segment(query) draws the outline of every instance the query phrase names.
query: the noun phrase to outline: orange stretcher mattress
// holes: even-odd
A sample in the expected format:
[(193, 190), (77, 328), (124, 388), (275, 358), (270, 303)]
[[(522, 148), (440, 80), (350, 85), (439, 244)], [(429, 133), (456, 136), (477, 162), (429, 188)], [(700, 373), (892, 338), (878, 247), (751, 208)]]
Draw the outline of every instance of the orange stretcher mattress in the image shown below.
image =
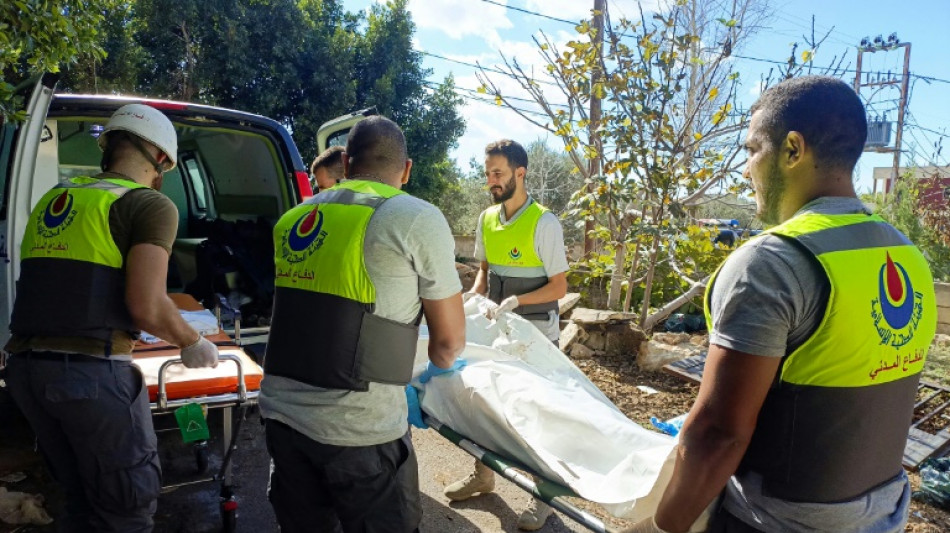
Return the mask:
[[(166, 392), (169, 400), (193, 398), (231, 393), (237, 393), (237, 367), (232, 361), (224, 360), (215, 368), (188, 369), (181, 365), (173, 365), (166, 372)], [(146, 344), (139, 342), (133, 351), (134, 362), (142, 370), (147, 388), (150, 402), (157, 402), (160, 365), (169, 360), (180, 358), (180, 348), (166, 343)], [(248, 392), (259, 390), (263, 374), (262, 368), (239, 347), (235, 345), (227, 335), (220, 331), (216, 334), (205, 337), (218, 345), (220, 354), (230, 354), (239, 357), (243, 365), (245, 386)], [(204, 309), (190, 294), (169, 294), (180, 310), (193, 311)]]

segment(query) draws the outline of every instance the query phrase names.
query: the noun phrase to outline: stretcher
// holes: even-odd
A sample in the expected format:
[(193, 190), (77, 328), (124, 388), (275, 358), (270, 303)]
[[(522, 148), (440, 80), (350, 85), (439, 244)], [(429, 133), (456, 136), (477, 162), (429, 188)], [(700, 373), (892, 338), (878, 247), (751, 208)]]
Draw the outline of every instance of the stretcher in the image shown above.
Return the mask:
[(569, 488), (542, 477), (516, 461), (486, 449), (470, 439), (460, 434), (431, 415), (423, 413), (423, 421), (445, 438), (500, 475), (536, 498), (556, 509), (591, 531), (598, 533), (616, 533), (617, 530), (610, 528), (599, 518), (579, 508), (569, 501), (567, 497), (580, 497)]
[[(230, 461), (236, 447), (237, 437), (248, 407), (256, 404), (263, 375), (263, 369), (220, 328), (218, 333), (205, 337), (219, 347), (219, 365), (215, 368), (186, 369), (181, 361), (179, 348), (163, 342), (137, 345), (133, 352), (134, 363), (142, 370), (153, 416), (173, 414), (174, 410), (189, 403), (197, 403), (208, 409), (222, 409), (222, 465), (214, 475), (206, 476), (209, 461), (207, 441), (195, 444), (195, 458), (201, 478), (162, 487), (167, 490), (193, 484), (216, 481), (220, 482), (220, 508), (224, 532), (235, 531), (237, 504), (233, 490), (233, 479)], [(203, 309), (200, 303), (187, 294), (169, 294), (180, 310), (195, 311)]]

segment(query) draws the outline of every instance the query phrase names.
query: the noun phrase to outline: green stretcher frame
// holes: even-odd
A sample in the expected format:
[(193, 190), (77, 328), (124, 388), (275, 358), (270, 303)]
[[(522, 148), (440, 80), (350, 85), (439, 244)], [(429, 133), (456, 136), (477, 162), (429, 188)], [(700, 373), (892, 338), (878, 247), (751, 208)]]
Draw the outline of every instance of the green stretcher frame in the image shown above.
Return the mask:
[[(572, 504), (565, 497), (579, 497), (571, 489), (537, 475), (530, 469), (510, 459), (486, 449), (430, 415), (423, 412), (423, 420), (429, 427), (491, 469), (530, 494), (566, 515), (581, 525), (596, 533), (618, 533), (615, 529), (607, 527), (602, 520)], [(521, 473), (517, 470), (527, 471), (542, 481), (536, 482), (531, 477)]]

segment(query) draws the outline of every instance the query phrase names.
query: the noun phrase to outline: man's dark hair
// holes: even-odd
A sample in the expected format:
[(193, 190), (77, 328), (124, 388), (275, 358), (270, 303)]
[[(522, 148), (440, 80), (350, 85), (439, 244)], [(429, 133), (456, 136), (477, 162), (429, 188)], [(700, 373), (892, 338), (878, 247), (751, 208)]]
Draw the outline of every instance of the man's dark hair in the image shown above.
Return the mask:
[(490, 143), (485, 149), (485, 156), (500, 155), (507, 159), (509, 166), (513, 170), (520, 167), (528, 168), (528, 155), (524, 148), (518, 143), (512, 140), (505, 139)]
[(344, 151), (344, 147), (340, 146), (331, 146), (315, 158), (311, 165), (310, 171), (313, 175), (319, 168), (327, 168), (330, 172), (331, 167), (338, 166), (340, 175), (342, 172), (342, 161), (340, 155)]
[(765, 91), (751, 109), (751, 113), (762, 112), (761, 123), (773, 147), (779, 145), (791, 130), (799, 132), (814, 151), (817, 162), (832, 168), (852, 170), (863, 151), (867, 135), (867, 123), (865, 109), (855, 91), (840, 79), (824, 76), (804, 76), (786, 80)]
[(402, 131), (396, 123), (389, 119), (378, 115), (367, 118), (359, 122), (350, 130), (345, 151), (349, 160), (349, 166), (350, 176), (361, 174), (369, 174), (377, 176), (383, 176), (402, 171), (408, 159), (405, 137)]

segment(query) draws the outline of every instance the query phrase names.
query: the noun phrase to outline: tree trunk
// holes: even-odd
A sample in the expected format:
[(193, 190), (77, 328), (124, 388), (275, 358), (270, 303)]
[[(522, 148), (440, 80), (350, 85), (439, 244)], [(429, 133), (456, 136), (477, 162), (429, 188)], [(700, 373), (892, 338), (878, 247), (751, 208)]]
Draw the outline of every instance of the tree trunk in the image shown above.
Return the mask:
[(677, 309), (691, 300), (699, 293), (705, 290), (706, 285), (708, 282), (709, 278), (708, 276), (701, 281), (695, 284), (688, 290), (680, 296), (662, 307), (655, 313), (647, 318), (642, 324), (642, 328), (645, 332), (649, 331), (660, 321), (664, 319)]
[(645, 282), (645, 291), (641, 307), (639, 324), (644, 332), (649, 331), (644, 328), (647, 318), (651, 297), (652, 288), (659, 249), (659, 243), (660, 235), (658, 231), (654, 236), (651, 250), (648, 270)]
[(639, 252), (641, 244), (640, 245), (639, 238), (634, 251), (632, 263), (628, 279), (628, 285), (623, 307), (623, 312), (629, 312), (632, 298), (633, 287), (639, 261)]
[(622, 287), (622, 283), (624, 276), (624, 267), (626, 252), (626, 243), (621, 241), (616, 243), (613, 272), (612, 272), (607, 305), (608, 309), (616, 310), (619, 304)]

